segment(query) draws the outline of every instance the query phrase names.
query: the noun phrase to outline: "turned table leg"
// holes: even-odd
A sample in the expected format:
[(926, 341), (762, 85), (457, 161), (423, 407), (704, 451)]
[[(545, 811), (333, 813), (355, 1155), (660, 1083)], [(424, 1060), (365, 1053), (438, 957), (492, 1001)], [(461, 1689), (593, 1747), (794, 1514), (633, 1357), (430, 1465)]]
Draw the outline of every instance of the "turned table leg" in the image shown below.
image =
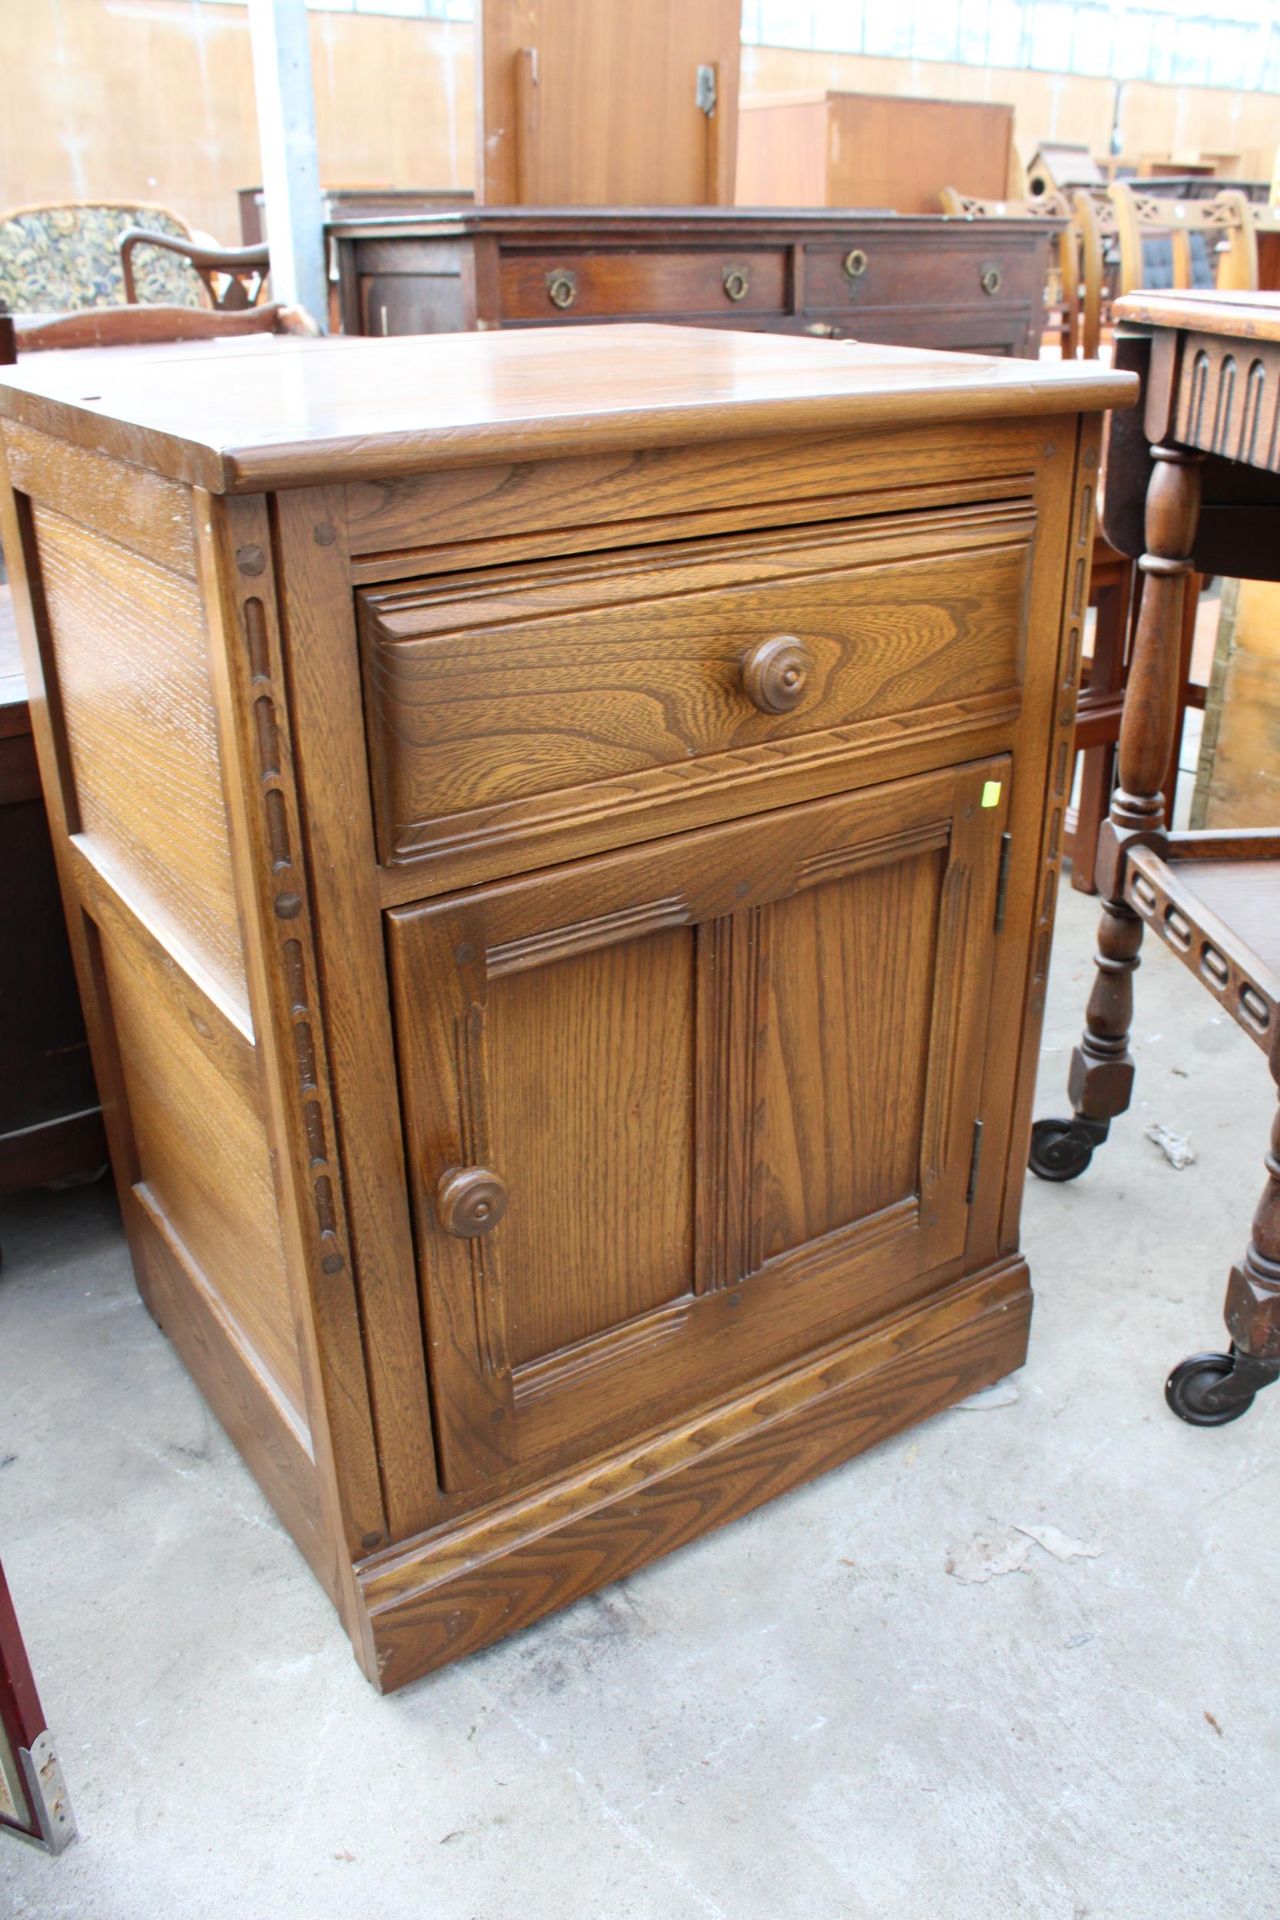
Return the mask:
[(1033, 1128), (1029, 1166), (1040, 1178), (1067, 1181), (1086, 1170), (1096, 1146), (1108, 1136), (1110, 1121), (1129, 1106), (1134, 1074), (1129, 1042), (1133, 1010), (1132, 977), (1139, 963), (1143, 924), (1123, 898), (1126, 854), (1136, 844), (1162, 845), (1166, 824), (1163, 792), (1176, 726), (1183, 609), (1200, 506), (1200, 455), (1155, 447), (1145, 509), (1146, 551), (1138, 562), (1145, 579), (1122, 717), (1118, 754), (1119, 781), (1099, 837), (1096, 878), (1103, 899), (1093, 988), (1087, 1008), (1084, 1034), (1072, 1057), (1068, 1089), (1073, 1118), (1041, 1120)]
[(1252, 1237), (1242, 1263), (1231, 1270), (1223, 1313), (1232, 1343), (1228, 1354), (1209, 1353), (1192, 1356), (1174, 1370), (1166, 1384), (1167, 1403), (1180, 1418), (1197, 1425), (1227, 1424), (1247, 1411), (1257, 1392), (1280, 1376), (1280, 1109), (1273, 1122), (1269, 1152), (1266, 1157), (1267, 1182), (1254, 1219)]

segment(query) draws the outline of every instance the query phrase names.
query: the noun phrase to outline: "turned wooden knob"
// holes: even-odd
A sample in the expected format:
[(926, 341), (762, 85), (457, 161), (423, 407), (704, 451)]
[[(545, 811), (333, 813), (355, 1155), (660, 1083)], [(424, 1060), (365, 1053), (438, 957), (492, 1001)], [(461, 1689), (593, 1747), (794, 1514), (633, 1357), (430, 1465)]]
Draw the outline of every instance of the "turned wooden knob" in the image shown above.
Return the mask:
[(814, 662), (808, 649), (796, 636), (780, 635), (757, 643), (745, 656), (742, 665), (743, 689), (758, 709), (767, 713), (784, 713), (792, 710), (805, 698)]
[(490, 1169), (479, 1167), (449, 1168), (440, 1178), (436, 1192), (437, 1215), (443, 1229), (454, 1236), (469, 1238), (488, 1232), (502, 1219), (507, 1207), (508, 1195), (502, 1179)]

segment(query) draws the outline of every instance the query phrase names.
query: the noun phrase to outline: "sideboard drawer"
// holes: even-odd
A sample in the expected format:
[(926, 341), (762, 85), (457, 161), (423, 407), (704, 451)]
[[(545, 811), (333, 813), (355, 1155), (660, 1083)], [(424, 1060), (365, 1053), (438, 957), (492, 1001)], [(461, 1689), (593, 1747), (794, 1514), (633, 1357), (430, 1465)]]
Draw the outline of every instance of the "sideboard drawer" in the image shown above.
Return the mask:
[(510, 861), (513, 838), (596, 817), (615, 835), (620, 812), (644, 813), (651, 832), (663, 798), (713, 790), (722, 818), (768, 801), (734, 799), (735, 783), (789, 759), (848, 754), (889, 716), (916, 715), (919, 728), (951, 729), (981, 701), (1016, 707), (1026, 577), (1034, 518), (1025, 501), (883, 518), (844, 530), (710, 542), (360, 592), (359, 596), (372, 781), (381, 860), (395, 866), (495, 844)]
[(499, 271), (502, 315), (505, 322), (699, 314), (721, 317), (728, 323), (736, 316), (783, 313), (786, 309), (787, 250), (780, 246), (766, 249), (610, 252), (595, 250), (503, 254)]
[(1013, 245), (993, 230), (986, 246), (976, 250), (971, 232), (963, 234), (964, 246), (948, 246), (943, 238), (926, 248), (894, 243), (891, 238), (876, 236), (845, 248), (808, 246), (805, 256), (806, 308), (816, 310), (923, 305), (931, 308), (973, 304), (1004, 308), (1012, 301), (1041, 301), (1043, 296), (1041, 255), (1029, 245)]

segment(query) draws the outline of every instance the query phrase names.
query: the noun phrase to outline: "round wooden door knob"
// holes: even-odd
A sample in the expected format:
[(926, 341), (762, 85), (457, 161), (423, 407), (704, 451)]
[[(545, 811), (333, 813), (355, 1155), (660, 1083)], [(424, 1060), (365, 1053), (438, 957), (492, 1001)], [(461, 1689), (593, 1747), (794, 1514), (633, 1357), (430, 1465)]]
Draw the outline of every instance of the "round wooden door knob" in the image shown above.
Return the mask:
[(440, 1177), (436, 1192), (437, 1213), (442, 1229), (455, 1236), (466, 1238), (476, 1237), (491, 1230), (505, 1216), (508, 1200), (507, 1188), (497, 1174), (484, 1167), (450, 1168)]
[(743, 661), (742, 676), (744, 690), (757, 708), (766, 713), (786, 713), (798, 706), (808, 693), (813, 666), (812, 654), (796, 636), (780, 635), (760, 642), (747, 653)]

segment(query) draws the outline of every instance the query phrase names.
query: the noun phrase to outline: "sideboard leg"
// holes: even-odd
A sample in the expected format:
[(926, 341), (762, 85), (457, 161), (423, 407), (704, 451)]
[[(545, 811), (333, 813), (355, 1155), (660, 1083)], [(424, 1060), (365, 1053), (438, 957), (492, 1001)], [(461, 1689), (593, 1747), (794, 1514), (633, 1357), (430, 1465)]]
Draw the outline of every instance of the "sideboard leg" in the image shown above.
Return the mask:
[(1144, 926), (1124, 898), (1127, 851), (1136, 844), (1162, 846), (1167, 825), (1163, 792), (1176, 730), (1183, 609), (1199, 515), (1201, 455), (1155, 447), (1145, 515), (1146, 551), (1137, 565), (1146, 576), (1125, 697), (1118, 753), (1119, 781), (1098, 840), (1098, 885), (1104, 897), (1095, 962), (1097, 971), (1086, 1014), (1084, 1034), (1072, 1057), (1068, 1086), (1072, 1118), (1040, 1120), (1033, 1129), (1029, 1166), (1039, 1177), (1059, 1182), (1074, 1179), (1088, 1167), (1096, 1147), (1107, 1137), (1111, 1120), (1129, 1108), (1135, 1068), (1128, 1046), (1133, 1015), (1133, 975), (1138, 965)]
[(1241, 1416), (1250, 1408), (1257, 1392), (1280, 1377), (1280, 1109), (1272, 1125), (1270, 1149), (1266, 1157), (1267, 1182), (1253, 1222), (1252, 1238), (1242, 1263), (1230, 1271), (1223, 1317), (1232, 1340), (1228, 1354), (1196, 1354), (1176, 1367), (1165, 1386), (1168, 1404), (1180, 1418), (1197, 1425), (1223, 1425)]

